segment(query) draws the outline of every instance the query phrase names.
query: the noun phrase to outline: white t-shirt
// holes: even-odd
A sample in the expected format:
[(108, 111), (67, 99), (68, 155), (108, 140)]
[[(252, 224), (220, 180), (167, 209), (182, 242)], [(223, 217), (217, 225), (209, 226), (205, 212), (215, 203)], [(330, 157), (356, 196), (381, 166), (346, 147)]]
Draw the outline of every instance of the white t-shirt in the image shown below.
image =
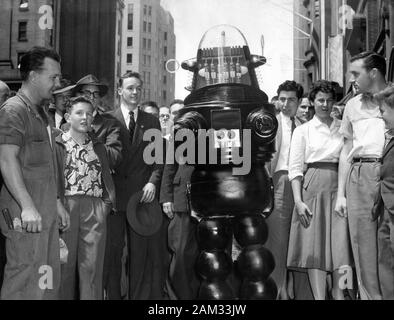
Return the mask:
[(340, 130), (340, 132), (345, 138), (353, 140), (353, 148), (350, 153), (348, 159), (349, 163), (354, 158), (359, 158), (363, 157), (368, 158), (378, 158), (382, 157), (384, 146), (386, 129), (378, 106), (369, 99), (360, 94), (350, 100), (346, 105)]

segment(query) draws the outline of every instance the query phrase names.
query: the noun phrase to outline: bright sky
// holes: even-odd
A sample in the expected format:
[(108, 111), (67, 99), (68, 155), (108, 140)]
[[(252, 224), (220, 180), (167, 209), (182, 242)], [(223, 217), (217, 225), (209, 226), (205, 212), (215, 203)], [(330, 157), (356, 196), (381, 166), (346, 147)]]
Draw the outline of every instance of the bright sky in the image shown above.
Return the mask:
[[(262, 81), (260, 81), (260, 88), (267, 93), (270, 98), (275, 95), (276, 89), (282, 81), (293, 79), (293, 16), (291, 12), (281, 8), (281, 6), (293, 11), (293, 0), (161, 0), (162, 6), (171, 13), (174, 19), (176, 39), (176, 58), (179, 62), (196, 57), (199, 43), (205, 32), (215, 25), (228, 24), (235, 26), (242, 31), (249, 45), (251, 53), (261, 55), (262, 51), (260, 39), (263, 33), (265, 40), (264, 56), (269, 60), (266, 65), (262, 67)], [(176, 87), (175, 94), (176, 98), (183, 99), (190, 93), (183, 88), (189, 84), (190, 80), (189, 72), (180, 68), (176, 75)]]

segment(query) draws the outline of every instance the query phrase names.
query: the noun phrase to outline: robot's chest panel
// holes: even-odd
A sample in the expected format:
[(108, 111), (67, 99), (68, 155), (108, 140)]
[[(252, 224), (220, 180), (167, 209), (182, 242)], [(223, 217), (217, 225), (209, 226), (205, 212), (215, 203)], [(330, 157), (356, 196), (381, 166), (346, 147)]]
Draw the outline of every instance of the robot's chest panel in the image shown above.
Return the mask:
[(214, 137), (214, 144), (216, 149), (229, 148), (241, 148), (241, 134), (242, 126), (241, 113), (239, 109), (233, 109), (229, 110), (211, 110), (211, 121), (212, 129), (215, 130)]

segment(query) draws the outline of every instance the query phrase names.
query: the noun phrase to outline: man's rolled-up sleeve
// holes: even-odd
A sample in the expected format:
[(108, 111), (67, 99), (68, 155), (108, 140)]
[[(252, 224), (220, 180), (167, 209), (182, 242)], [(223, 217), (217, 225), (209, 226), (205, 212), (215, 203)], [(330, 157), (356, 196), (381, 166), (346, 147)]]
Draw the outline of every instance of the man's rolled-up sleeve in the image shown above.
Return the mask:
[(21, 116), (17, 111), (14, 106), (9, 105), (5, 105), (4, 107), (0, 109), (0, 144), (5, 145), (3, 144), (16, 145), (22, 147), (24, 143), (24, 139), (26, 130), (24, 122)]
[(350, 110), (351, 108), (349, 104), (345, 107), (345, 108), (341, 123), (341, 126), (339, 132), (341, 134), (347, 139), (352, 139), (353, 137), (353, 129), (352, 124), (350, 118)]

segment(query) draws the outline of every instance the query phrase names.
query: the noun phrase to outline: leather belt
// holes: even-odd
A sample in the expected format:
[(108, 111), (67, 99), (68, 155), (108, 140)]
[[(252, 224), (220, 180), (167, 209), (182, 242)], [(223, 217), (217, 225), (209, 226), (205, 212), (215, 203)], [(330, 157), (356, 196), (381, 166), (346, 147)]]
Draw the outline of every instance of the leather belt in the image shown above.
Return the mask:
[(376, 162), (381, 163), (382, 161), (382, 159), (380, 158), (353, 158), (352, 163), (378, 163)]
[(307, 164), (307, 168), (338, 168), (338, 162), (334, 163), (335, 162), (313, 162), (315, 163), (311, 163)]

